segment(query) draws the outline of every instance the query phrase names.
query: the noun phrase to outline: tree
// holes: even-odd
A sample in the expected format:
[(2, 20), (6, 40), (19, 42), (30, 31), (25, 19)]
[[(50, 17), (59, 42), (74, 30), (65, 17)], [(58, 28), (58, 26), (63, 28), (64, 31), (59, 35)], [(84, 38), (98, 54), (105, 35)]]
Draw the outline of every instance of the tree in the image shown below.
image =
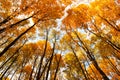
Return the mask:
[(29, 0), (31, 1), (25, 0), (2, 0), (0, 3), (0, 80), (40, 80), (98, 80), (116, 80), (120, 79), (120, 39), (120, 9), (119, 0), (98, 0), (92, 1), (88, 4), (80, 3), (79, 0)]

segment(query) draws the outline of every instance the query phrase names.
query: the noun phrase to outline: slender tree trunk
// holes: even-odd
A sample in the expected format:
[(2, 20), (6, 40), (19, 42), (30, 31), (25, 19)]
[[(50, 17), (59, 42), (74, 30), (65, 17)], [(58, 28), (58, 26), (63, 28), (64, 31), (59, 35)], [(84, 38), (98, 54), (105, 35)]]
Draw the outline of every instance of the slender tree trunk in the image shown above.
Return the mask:
[(30, 75), (29, 80), (32, 80), (32, 75), (35, 68), (36, 62), (38, 58), (37, 54), (35, 57), (35, 59), (33, 65), (33, 67)]
[[(38, 10), (37, 12), (27, 18), (24, 19), (17, 22), (10, 25), (9, 28), (12, 28), (16, 25), (21, 23), (22, 22), (27, 20), (31, 18), (39, 12)], [(4, 31), (9, 27), (0, 29), (0, 34), (4, 32)]]
[(79, 64), (80, 69), (81, 69), (83, 74), (85, 78), (85, 80), (89, 80), (88, 79), (86, 75), (82, 66), (74, 50), (72, 47), (73, 46), (70, 46), (73, 52), (75, 57)]
[(115, 71), (120, 77), (120, 72), (116, 67), (107, 56), (106, 57), (108, 60), (110, 65), (112, 66), (113, 70), (115, 70)]
[(102, 76), (104, 80), (109, 80), (109, 78), (107, 76), (101, 69), (98, 65), (97, 61), (96, 61), (94, 56), (89, 50), (82, 40), (80, 38), (76, 32), (74, 30), (74, 32), (76, 35), (79, 41), (81, 42), (83, 50), (85, 51), (88, 57), (92, 62), (95, 67), (99, 72)]
[[(78, 44), (78, 42), (75, 41), (74, 38), (66, 31), (68, 35), (71, 37), (72, 40), (73, 40), (75, 43), (78, 44), (79, 47), (81, 47), (84, 50), (86, 49), (82, 45)], [(83, 44), (83, 42), (80, 39), (76, 32), (75, 33), (76, 34), (80, 42)], [(83, 56), (86, 58), (86, 56), (83, 54)], [(95, 72), (92, 70), (93, 72)], [(94, 73), (94, 74), (96, 74)], [(87, 60), (87, 59), (86, 59)], [(89, 63), (89, 62), (88, 63)], [(96, 75), (95, 75), (96, 76)], [(97, 79), (97, 78), (96, 79)]]
[(14, 71), (10, 79), (10, 80), (14, 80), (12, 79), (15, 74), (19, 68), (21, 64), (19, 64)]
[(40, 77), (40, 80), (43, 74), (47, 68), (48, 63), (49, 65), (50, 58), (46, 63), (39, 77)]
[(98, 65), (96, 61), (97, 60), (93, 60), (92, 62), (95, 67), (99, 72), (102, 76), (104, 80), (109, 80), (109, 79), (106, 75), (101, 69)]
[(20, 55), (17, 55), (13, 60), (12, 62), (2, 75), (0, 78), (0, 80), (2, 80), (2, 79), (6, 73), (14, 63), (15, 61), (16, 63), (17, 57)]
[(50, 62), (48, 66), (48, 69), (46, 75), (46, 80), (48, 80), (48, 77), (50, 69), (52, 62), (54, 54), (56, 41), (56, 37), (55, 36), (55, 41), (53, 45), (53, 50), (51, 55)]
[(54, 79), (52, 80), (56, 80), (57, 74), (57, 73), (59, 69), (61, 59), (61, 55), (58, 62), (56, 58), (57, 63), (57, 67), (55, 72)]
[(40, 20), (40, 18), (35, 24), (30, 27), (25, 31), (22, 33), (15, 39), (7, 46), (6, 46), (2, 52), (0, 54), (0, 58), (12, 45), (16, 44), (14, 43), (16, 42), (25, 34), (35, 26)]
[(12, 36), (10, 37), (5, 41), (1, 44), (0, 43), (0, 47), (8, 42), (9, 39), (13, 37)]
[(26, 56), (23, 56), (23, 60), (21, 66), (22, 64), (20, 72), (18, 79), (18, 80), (22, 80), (20, 79), (22, 75), (23, 67), (26, 65), (27, 61), (25, 57)]
[(1, 68), (11, 59), (16, 55), (18, 54), (16, 53), (20, 54), (18, 53), (21, 48), (23, 47), (26, 42), (27, 41), (25, 41), (22, 46), (21, 46), (17, 49), (15, 53), (14, 53), (4, 62), (0, 65), (0, 69)]
[(38, 69), (37, 78), (37, 80), (39, 80), (39, 77), (42, 65), (43, 61), (43, 59), (45, 56), (47, 47), (48, 37), (48, 30), (46, 34), (46, 39), (44, 51), (42, 57), (41, 57)]
[(115, 26), (112, 24), (105, 18), (99, 15), (99, 17), (108, 23), (111, 27), (117, 31), (119, 31), (120, 33), (120, 29), (116, 26)]

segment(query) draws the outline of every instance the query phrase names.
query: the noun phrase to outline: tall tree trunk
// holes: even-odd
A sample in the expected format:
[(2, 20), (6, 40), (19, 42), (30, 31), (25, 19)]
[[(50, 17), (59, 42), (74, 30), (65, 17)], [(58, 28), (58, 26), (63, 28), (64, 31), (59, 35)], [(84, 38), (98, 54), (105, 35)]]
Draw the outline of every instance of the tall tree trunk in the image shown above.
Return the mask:
[(39, 80), (39, 78), (40, 74), (43, 61), (43, 60), (45, 56), (47, 47), (48, 37), (48, 32), (47, 30), (46, 36), (46, 40), (44, 50), (43, 55), (41, 57), (39, 64), (37, 76), (37, 80)]
[(25, 31), (22, 33), (15, 39), (7, 46), (6, 46), (2, 52), (0, 54), (0, 58), (12, 45), (16, 44), (14, 43), (16, 42), (25, 34), (35, 26), (40, 20), (40, 18), (37, 22), (30, 27)]
[(93, 60), (92, 62), (95, 67), (99, 72), (102, 76), (104, 80), (109, 80), (109, 79), (106, 75), (101, 69), (98, 65), (96, 61), (97, 60)]
[(38, 58), (37, 54), (36, 56), (35, 54), (35, 60), (34, 61), (32, 70), (30, 74), (29, 80), (32, 80), (32, 75), (35, 68), (36, 62)]
[(82, 71), (83, 74), (85, 78), (85, 80), (89, 80), (88, 79), (87, 75), (86, 75), (84, 70), (76, 54), (73, 48), (71, 47), (73, 46), (70, 46), (73, 52), (75, 57), (78, 62), (79, 66)]
[[(56, 58), (57, 63), (56, 72), (55, 70), (54, 80), (56, 80), (57, 74), (57, 73), (59, 69), (61, 59), (61, 55), (59, 59), (58, 62)], [(56, 56), (55, 55), (55, 57), (56, 57)]]
[(94, 56), (89, 50), (82, 40), (81, 40), (76, 31), (73, 32), (76, 34), (76, 35), (79, 41), (80, 43), (81, 41), (82, 46), (81, 46), (86, 53), (88, 57), (90, 60), (91, 62), (92, 60), (92, 62), (95, 67), (99, 72), (102, 76), (104, 80), (109, 80), (109, 78), (107, 76), (98, 65), (98, 64)]
[(53, 44), (53, 48), (50, 60), (48, 67), (48, 69), (46, 75), (46, 79), (44, 80), (48, 80), (48, 77), (50, 69), (52, 62), (54, 54), (56, 41), (56, 34), (55, 37), (55, 42)]

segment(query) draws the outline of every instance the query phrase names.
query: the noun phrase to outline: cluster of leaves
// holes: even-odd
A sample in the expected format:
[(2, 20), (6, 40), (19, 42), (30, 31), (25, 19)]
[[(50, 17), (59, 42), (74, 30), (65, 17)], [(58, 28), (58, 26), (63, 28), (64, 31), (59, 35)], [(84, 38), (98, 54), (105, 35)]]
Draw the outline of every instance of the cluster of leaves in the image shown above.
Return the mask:
[[(16, 79), (21, 80), (103, 80), (101, 79), (108, 80), (119, 80), (120, 78), (120, 35), (120, 8), (119, 1), (111, 0), (96, 0), (87, 4), (80, 4), (77, 6), (73, 6), (66, 11), (66, 7), (72, 5), (76, 0), (29, 0), (31, 1), (25, 0), (2, 0), (0, 3), (0, 61), (0, 80), (12, 80)], [(63, 23), (62, 24), (59, 30), (58, 29), (59, 23)], [(61, 22), (57, 22), (58, 19), (62, 20)], [(67, 17), (63, 18), (66, 14), (67, 12)]]

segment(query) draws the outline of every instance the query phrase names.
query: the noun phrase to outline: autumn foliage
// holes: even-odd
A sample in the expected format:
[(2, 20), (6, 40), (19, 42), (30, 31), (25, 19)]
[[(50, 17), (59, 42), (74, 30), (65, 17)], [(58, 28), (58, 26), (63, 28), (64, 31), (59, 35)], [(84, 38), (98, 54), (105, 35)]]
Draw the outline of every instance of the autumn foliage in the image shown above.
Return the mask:
[(83, 0), (0, 0), (0, 80), (120, 80), (120, 0), (90, 0), (87, 2)]

